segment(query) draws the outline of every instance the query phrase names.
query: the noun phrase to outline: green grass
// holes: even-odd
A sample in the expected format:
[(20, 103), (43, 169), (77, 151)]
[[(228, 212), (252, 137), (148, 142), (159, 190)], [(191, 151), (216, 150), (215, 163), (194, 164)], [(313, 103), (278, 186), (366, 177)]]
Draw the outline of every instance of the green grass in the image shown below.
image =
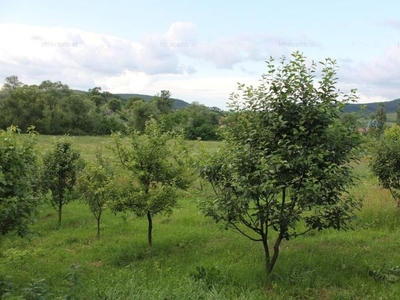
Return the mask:
[[(183, 195), (171, 216), (155, 216), (154, 221), (153, 249), (147, 247), (147, 224), (145, 219), (139, 219), (129, 213), (113, 215), (109, 210), (104, 213), (101, 238), (96, 240), (96, 223), (87, 206), (79, 201), (64, 206), (62, 227), (57, 229), (57, 212), (47, 205), (41, 206), (37, 224), (32, 227), (37, 234), (28, 239), (22, 239), (11, 235), (0, 237), (0, 290), (6, 281), (14, 284), (15, 292), (7, 299), (17, 299), (17, 295), (26, 295), (29, 291), (38, 294), (41, 290), (49, 295), (46, 299), (63, 299), (68, 295), (76, 299), (398, 299), (400, 294), (400, 283), (397, 279), (395, 267), (400, 265), (400, 214), (388, 192), (380, 188), (375, 177), (370, 174), (367, 160), (363, 160), (354, 170), (360, 177), (360, 183), (352, 192), (364, 200), (364, 206), (354, 224), (355, 230), (344, 232), (331, 231), (315, 232), (282, 244), (280, 255), (271, 277), (266, 277), (262, 246), (216, 224), (212, 220), (201, 215), (197, 206), (198, 191), (193, 190)], [(92, 159), (97, 147), (106, 144), (109, 137), (71, 137), (74, 146), (81, 150), (86, 159)], [(58, 138), (39, 136), (38, 151), (43, 152), (51, 148), (51, 143)], [(215, 151), (220, 145), (214, 142), (204, 142), (204, 146)], [(197, 147), (193, 141), (193, 150)]]
[(37, 142), (38, 140), (37, 149), (39, 154), (43, 154), (50, 150), (52, 150), (55, 143), (60, 140), (65, 139), (71, 141), (73, 147), (81, 151), (82, 155), (85, 159), (93, 159), (96, 153), (100, 151), (105, 154), (110, 155), (112, 154), (111, 150), (107, 148), (107, 145), (111, 140), (109, 136), (92, 136), (94, 137), (76, 136), (72, 137), (68, 136), (55, 136), (37, 135)]

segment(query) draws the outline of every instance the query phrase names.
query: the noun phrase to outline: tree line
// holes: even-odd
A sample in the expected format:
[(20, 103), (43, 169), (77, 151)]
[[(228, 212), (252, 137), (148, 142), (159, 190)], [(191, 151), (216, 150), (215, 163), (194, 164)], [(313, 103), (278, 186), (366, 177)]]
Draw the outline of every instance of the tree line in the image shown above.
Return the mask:
[(26, 85), (19, 81), (18, 77), (14, 75), (6, 78), (0, 93), (0, 128), (5, 129), (11, 124), (16, 125), (24, 131), (30, 126), (35, 126), (36, 130), (42, 134), (63, 135), (108, 135), (112, 132), (120, 131), (125, 132), (126, 128), (133, 128), (141, 132), (144, 131), (146, 121), (151, 117), (163, 122), (167, 130), (177, 130), (182, 131), (187, 139), (193, 139), (214, 140), (218, 139), (217, 132), (220, 118), (225, 112), (215, 107), (211, 108), (196, 102), (178, 110), (173, 108), (173, 100), (169, 91), (163, 90), (148, 102), (139, 97), (132, 97), (126, 100), (117, 95), (104, 91), (99, 87), (95, 87), (85, 92), (70, 89), (67, 85), (60, 82), (52, 82), (47, 80), (38, 85)]

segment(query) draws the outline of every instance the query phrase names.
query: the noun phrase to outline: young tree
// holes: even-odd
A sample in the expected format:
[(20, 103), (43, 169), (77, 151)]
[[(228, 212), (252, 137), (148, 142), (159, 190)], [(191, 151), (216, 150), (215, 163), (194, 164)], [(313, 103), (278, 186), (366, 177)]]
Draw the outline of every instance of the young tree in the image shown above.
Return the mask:
[(100, 238), (101, 226), (101, 217), (108, 203), (115, 194), (115, 185), (114, 176), (107, 163), (104, 157), (97, 155), (97, 162), (95, 163), (87, 164), (79, 181), (79, 189), (83, 198), (88, 205), (97, 222), (97, 238)]
[(38, 194), (35, 190), (38, 167), (34, 151), (35, 135), (33, 128), (29, 128), (28, 133), (28, 137), (19, 138), (19, 129), (13, 125), (5, 131), (0, 130), (0, 233), (4, 235), (9, 232), (16, 231), (18, 235), (23, 236), (28, 232), (28, 226), (33, 220), (39, 200)]
[(171, 213), (173, 208), (177, 204), (178, 191), (187, 189), (190, 182), (190, 178), (186, 162), (187, 156), (187, 151), (183, 144), (183, 140), (180, 137), (172, 138), (170, 134), (163, 131), (161, 127), (154, 119), (150, 119), (147, 123), (144, 134), (141, 134), (135, 130), (129, 135), (130, 145), (124, 144), (120, 134), (112, 134), (113, 142), (111, 147), (118, 159), (119, 164), (130, 173), (129, 178), (120, 198), (114, 205), (114, 210), (119, 211), (132, 210), (137, 216), (142, 217), (146, 216), (148, 221), (148, 245), (152, 247), (153, 216), (160, 213)]
[(77, 175), (84, 167), (84, 162), (77, 150), (73, 149), (70, 142), (57, 142), (53, 151), (49, 152), (44, 156), (43, 163), (42, 185), (45, 192), (51, 191), (51, 204), (58, 212), (58, 225), (61, 225), (62, 215), (62, 210), (63, 206), (72, 200), (70, 193), (75, 186)]
[(359, 207), (359, 203), (347, 194), (348, 189), (354, 182), (350, 163), (354, 157), (354, 150), (358, 145), (361, 139), (356, 131), (340, 122), (340, 113), (344, 104), (356, 98), (354, 89), (349, 95), (340, 94), (336, 88), (335, 61), (327, 59), (322, 63), (322, 76), (316, 85), (317, 64), (313, 62), (310, 67), (306, 67), (306, 58), (296, 51), (288, 63), (284, 57), (277, 66), (272, 58), (267, 63), (268, 72), (263, 75), (259, 87), (239, 85), (240, 94), (232, 94), (230, 105), (232, 112), (229, 121), (230, 125), (224, 128), (225, 147), (220, 151), (211, 155), (200, 166), (201, 175), (211, 183), (217, 197), (203, 202), (204, 213), (218, 221), (223, 222), (251, 240), (261, 242), (264, 248), (267, 274), (272, 271), (278, 256), (282, 240), (289, 240), (314, 229), (321, 230), (325, 228), (347, 229), (354, 212)]
[(400, 208), (400, 128), (399, 124), (385, 130), (382, 138), (374, 151), (370, 165), (372, 171), (378, 178), (381, 185), (385, 188), (389, 190), (393, 198), (397, 203), (397, 207)]

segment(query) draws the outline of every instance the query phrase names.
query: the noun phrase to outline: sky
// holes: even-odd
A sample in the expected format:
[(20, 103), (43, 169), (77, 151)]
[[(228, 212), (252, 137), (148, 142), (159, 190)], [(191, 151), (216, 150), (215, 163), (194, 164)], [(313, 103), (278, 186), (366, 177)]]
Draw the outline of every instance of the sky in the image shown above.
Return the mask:
[(262, 74), (267, 71), (265, 61), (272, 57), (278, 60), (283, 56), (289, 58), (292, 52), (299, 51), (305, 55), (309, 61), (321, 61), (328, 57), (336, 60), (338, 67), (338, 88), (344, 92), (357, 88), (360, 103), (389, 101), (400, 97), (400, 2), (390, 0), (372, 1), (337, 0), (329, 2), (309, 0), (297, 1), (231, 1), (219, 0), (209, 1), (174, 1), (94, 1), (0, 0), (0, 84), (7, 76), (15, 75), (25, 84), (40, 84), (43, 80), (60, 81), (73, 89), (86, 90), (95, 87), (114, 93), (134, 93), (156, 95), (162, 90), (169, 90), (174, 98), (226, 109), (230, 93), (236, 92), (238, 83), (257, 86)]

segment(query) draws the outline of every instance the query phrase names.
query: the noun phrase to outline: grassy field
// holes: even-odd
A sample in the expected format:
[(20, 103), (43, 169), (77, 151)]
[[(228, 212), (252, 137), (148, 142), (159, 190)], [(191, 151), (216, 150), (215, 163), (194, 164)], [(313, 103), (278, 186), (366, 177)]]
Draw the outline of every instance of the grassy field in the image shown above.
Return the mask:
[[(376, 179), (370, 173), (366, 159), (354, 167), (361, 180), (353, 192), (364, 199), (364, 206), (354, 224), (355, 230), (344, 232), (331, 231), (312, 232), (306, 236), (281, 244), (281, 253), (273, 273), (268, 279), (265, 272), (262, 246), (245, 238), (233, 231), (227, 230), (200, 214), (197, 204), (200, 195), (195, 188), (183, 195), (172, 216), (155, 216), (154, 221), (154, 244), (152, 250), (147, 247), (147, 220), (136, 218), (130, 213), (113, 215), (109, 210), (104, 214), (101, 239), (96, 239), (96, 223), (87, 206), (78, 201), (66, 205), (63, 212), (63, 222), (61, 228), (57, 229), (57, 213), (48, 205), (41, 207), (37, 223), (32, 227), (37, 233), (30, 239), (23, 239), (10, 235), (0, 238), (0, 293), (12, 282), (15, 292), (3, 299), (92, 299), (296, 299), (400, 299), (400, 268), (400, 229), (400, 214), (388, 192), (379, 187)], [(111, 154), (105, 147), (109, 137), (73, 137), (72, 141), (76, 148), (81, 150), (85, 159), (92, 159), (98, 147), (103, 144), (104, 154)], [(38, 145), (39, 153), (48, 150), (57, 137), (40, 136)], [(204, 143), (209, 149), (218, 149), (218, 143)], [(43, 293), (43, 298), (33, 297)]]

